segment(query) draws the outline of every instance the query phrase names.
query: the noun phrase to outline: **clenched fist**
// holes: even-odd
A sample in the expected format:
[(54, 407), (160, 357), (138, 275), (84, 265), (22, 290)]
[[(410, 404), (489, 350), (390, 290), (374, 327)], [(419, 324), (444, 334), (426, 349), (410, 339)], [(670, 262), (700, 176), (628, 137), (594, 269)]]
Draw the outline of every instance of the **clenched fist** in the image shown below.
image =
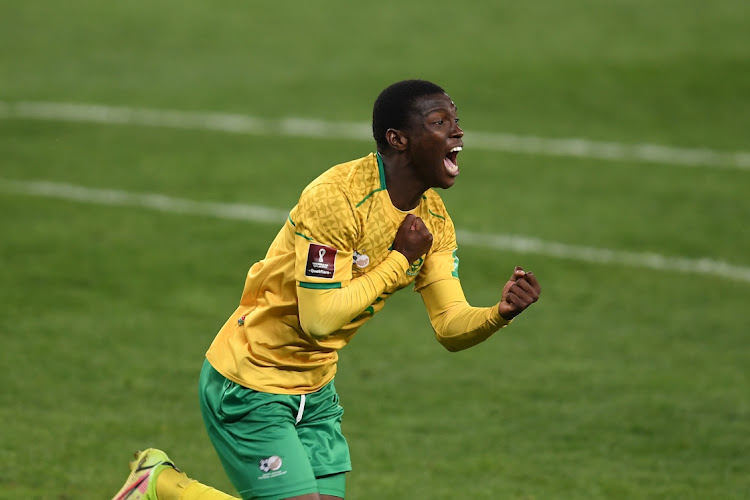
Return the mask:
[(432, 235), (425, 225), (422, 219), (412, 214), (407, 214), (397, 231), (393, 244), (393, 249), (403, 254), (411, 264), (412, 263), (428, 252), (432, 244), (433, 239)]
[(541, 290), (541, 288), (532, 272), (525, 272), (522, 267), (518, 266), (515, 269), (510, 279), (505, 285), (502, 292), (502, 299), (498, 307), (499, 314), (506, 320), (510, 320), (519, 314), (532, 304), (538, 300)]

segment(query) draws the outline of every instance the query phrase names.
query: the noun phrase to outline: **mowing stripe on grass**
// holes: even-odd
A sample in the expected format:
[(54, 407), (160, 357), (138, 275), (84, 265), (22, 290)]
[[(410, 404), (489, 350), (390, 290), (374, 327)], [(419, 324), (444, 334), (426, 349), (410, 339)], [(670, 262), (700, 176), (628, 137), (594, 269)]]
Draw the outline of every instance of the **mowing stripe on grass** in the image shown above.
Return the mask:
[[(708, 258), (695, 259), (648, 253), (640, 253), (573, 245), (514, 235), (484, 234), (458, 230), (457, 235), (461, 245), (539, 255), (583, 262), (609, 264), (631, 267), (727, 278), (750, 283), (750, 268)], [(0, 178), (0, 191), (11, 193), (61, 199), (92, 204), (135, 207), (171, 213), (216, 217), (224, 219), (236, 219), (264, 223), (282, 224), (288, 216), (288, 211), (253, 205), (204, 202), (150, 193), (139, 193), (108, 189), (94, 189), (71, 184), (43, 181), (20, 181)]]
[[(298, 118), (267, 119), (237, 114), (167, 110), (87, 104), (48, 102), (0, 102), (0, 118), (11, 119), (25, 119), (131, 125), (220, 131), (228, 133), (334, 139), (373, 141), (370, 124), (355, 122), (336, 122)], [(580, 138), (548, 138), (501, 133), (483, 132), (466, 132), (466, 146), (478, 149), (536, 155), (542, 155), (667, 164), (682, 166), (698, 166), (750, 170), (750, 152), (744, 151), (731, 152), (702, 148), (682, 148), (644, 143), (640, 144), (630, 144), (596, 141)]]

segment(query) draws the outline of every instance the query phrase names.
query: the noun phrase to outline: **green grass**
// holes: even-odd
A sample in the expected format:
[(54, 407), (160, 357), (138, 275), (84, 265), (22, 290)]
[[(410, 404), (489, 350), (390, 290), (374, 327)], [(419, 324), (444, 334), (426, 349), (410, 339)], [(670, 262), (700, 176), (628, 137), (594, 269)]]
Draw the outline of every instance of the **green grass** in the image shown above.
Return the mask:
[[(269, 118), (293, 116), (367, 122), (376, 93), (393, 80), (415, 76), (438, 80), (457, 102), (469, 145), (471, 130), (750, 151), (750, 7), (742, 1), (603, 1), (381, 3), (357, 7), (345, 2), (310, 3), (232, 2), (210, 5), (138, 1), (115, 4), (78, 0), (0, 4), (0, 101), (58, 101), (243, 113)], [(451, 355), (435, 341), (419, 296), (404, 290), (342, 352), (337, 386), (346, 410), (344, 425), (354, 459), (347, 499), (744, 499), (750, 497), (750, 362), (747, 314), (750, 283), (718, 276), (683, 274), (463, 246), (460, 250), (462, 283), (471, 303), (491, 305), (515, 264), (534, 269), (544, 288), (542, 300), (507, 329), (475, 349)], [(161, 446), (190, 476), (234, 494), (204, 431), (197, 403), (197, 378), (205, 349), (238, 300), (247, 268), (264, 253), (278, 226), (73, 202), (0, 191), (0, 331), (2, 335), (0, 499), (110, 498), (124, 479), (130, 452), (142, 446)], [(494, 153), (466, 148), (456, 188), (442, 193), (459, 230), (515, 234), (576, 245), (695, 258), (707, 257), (750, 267), (750, 173), (742, 170)], [(367, 143), (122, 126), (0, 119), (0, 179), (56, 181), (96, 188), (158, 193), (201, 201), (238, 202), (290, 209), (303, 186), (329, 165), (369, 153)]]

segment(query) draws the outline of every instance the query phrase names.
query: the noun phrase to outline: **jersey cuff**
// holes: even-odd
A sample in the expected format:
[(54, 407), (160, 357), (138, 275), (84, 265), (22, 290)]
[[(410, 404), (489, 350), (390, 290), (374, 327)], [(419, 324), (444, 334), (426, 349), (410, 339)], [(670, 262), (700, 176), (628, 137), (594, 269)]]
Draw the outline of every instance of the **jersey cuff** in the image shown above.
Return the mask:
[(404, 273), (411, 268), (411, 264), (405, 256), (400, 252), (396, 250), (392, 250), (390, 256), (392, 256), (399, 261), (398, 262), (401, 266)]
[(499, 312), (499, 303), (493, 307), (493, 309), (490, 320), (491, 322), (500, 328), (504, 327), (511, 323), (514, 319), (507, 320), (502, 317)]

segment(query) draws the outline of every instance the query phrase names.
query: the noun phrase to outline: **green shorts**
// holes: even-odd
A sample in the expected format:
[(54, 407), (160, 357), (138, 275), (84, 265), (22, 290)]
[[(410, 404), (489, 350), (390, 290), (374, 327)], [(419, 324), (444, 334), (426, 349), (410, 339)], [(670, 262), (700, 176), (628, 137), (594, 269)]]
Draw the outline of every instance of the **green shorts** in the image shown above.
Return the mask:
[(229, 381), (205, 361), (200, 376), (200, 403), (204, 421), (210, 438), (229, 478), (243, 499), (253, 498), (267, 500), (274, 500), (316, 492), (344, 498), (345, 488), (345, 472), (352, 470), (348, 445), (341, 431), (342, 409), (332, 381), (317, 392), (305, 395), (282, 395), (258, 392)]

